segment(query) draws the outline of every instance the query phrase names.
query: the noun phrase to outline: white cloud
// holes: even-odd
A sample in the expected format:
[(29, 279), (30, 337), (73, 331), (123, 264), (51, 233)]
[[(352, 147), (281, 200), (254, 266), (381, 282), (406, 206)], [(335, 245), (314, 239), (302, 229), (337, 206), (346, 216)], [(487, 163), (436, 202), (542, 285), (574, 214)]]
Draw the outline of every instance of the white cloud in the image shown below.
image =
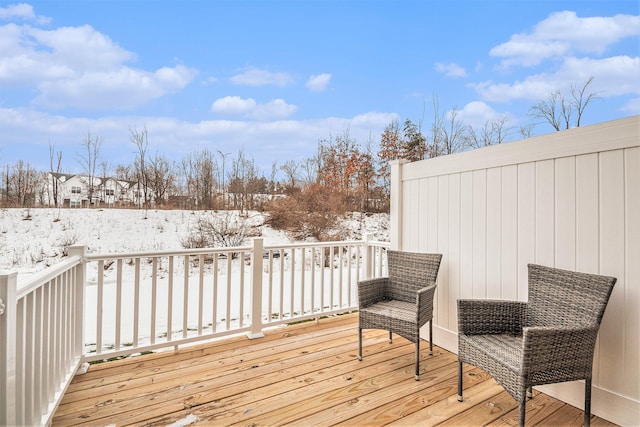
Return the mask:
[(234, 76), (230, 79), (232, 83), (239, 85), (254, 86), (259, 86), (272, 85), (280, 87), (284, 87), (293, 83), (294, 79), (287, 73), (273, 73), (268, 71), (255, 68), (251, 68), (243, 72)]
[(494, 108), (482, 101), (474, 101), (465, 105), (462, 109), (457, 111), (458, 115), (457, 118), (459, 119), (467, 125), (471, 126), (475, 129), (480, 129), (485, 125), (487, 121), (492, 121), (504, 118), (505, 117), (511, 119), (507, 113), (499, 113)]
[(439, 62), (435, 64), (435, 69), (437, 72), (445, 74), (448, 77), (466, 77), (467, 75), (466, 69), (457, 64), (453, 63), (445, 64)]
[(542, 73), (529, 76), (523, 80), (512, 83), (495, 83), (491, 81), (487, 81), (471, 85), (485, 101), (504, 102), (516, 99), (537, 100), (544, 98), (556, 90), (563, 92), (568, 92), (573, 84), (579, 87), (591, 77), (595, 77), (589, 89), (590, 92), (595, 92), (602, 97), (609, 97), (630, 94), (640, 94), (640, 57), (616, 56), (602, 59), (582, 58), (569, 57), (565, 59), (558, 70), (552, 73)]
[(288, 104), (282, 99), (275, 99), (265, 104), (260, 104), (251, 98), (246, 99), (236, 96), (229, 96), (216, 100), (212, 105), (211, 110), (219, 114), (232, 115), (257, 119), (261, 120), (274, 119), (280, 119), (288, 117), (297, 111), (297, 106)]
[(509, 67), (515, 65), (534, 66), (549, 58), (558, 58), (579, 53), (602, 54), (610, 46), (627, 37), (632, 37), (640, 35), (640, 16), (626, 15), (616, 15), (612, 17), (578, 17), (574, 11), (562, 11), (551, 15), (536, 25), (530, 34), (514, 34), (510, 40), (495, 47), (490, 50), (490, 56), (505, 58), (501, 63), (503, 67)]
[(332, 76), (333, 75), (326, 73), (316, 75), (311, 75), (306, 84), (304, 85), (313, 92), (321, 92), (326, 90)]
[(10, 5), (4, 8), (0, 7), (0, 20), (21, 19), (27, 21), (33, 21), (40, 24), (50, 23), (51, 19), (46, 17), (36, 15), (31, 5), (23, 3)]
[(631, 115), (636, 115), (640, 114), (640, 98), (636, 98), (629, 100), (620, 110)]
[[(236, 153), (239, 148), (248, 148), (256, 160), (258, 166), (267, 172), (274, 161), (297, 160), (314, 155), (318, 140), (348, 129), (350, 136), (363, 145), (373, 136), (379, 135), (391, 121), (398, 118), (396, 113), (371, 112), (352, 117), (331, 117), (306, 120), (208, 120), (197, 122), (182, 121), (168, 116), (131, 116), (121, 115), (99, 118), (69, 117), (23, 109), (9, 109), (0, 107), (0, 126), (3, 130), (3, 140), (11, 140), (11, 144), (2, 147), (2, 158), (5, 163), (27, 158), (34, 167), (45, 169), (49, 167), (48, 141), (56, 144), (56, 148), (64, 152), (64, 167), (72, 171), (79, 168), (73, 157), (88, 129), (94, 135), (100, 135), (104, 141), (102, 156), (113, 164), (128, 164), (134, 159), (129, 140), (128, 129), (133, 126), (146, 127), (155, 150), (177, 160), (197, 149), (214, 147), (222, 151)], [(287, 110), (287, 106), (275, 100), (271, 103)]]
[(42, 93), (35, 99), (36, 104), (57, 108), (68, 106), (93, 109), (116, 108), (132, 108), (143, 104), (151, 100), (184, 88), (194, 77), (195, 71), (184, 66), (180, 65), (172, 68), (164, 67), (154, 72), (149, 72), (125, 67), (109, 72), (86, 72), (76, 78), (63, 79), (54, 81), (47, 81), (37, 85)]
[(151, 100), (184, 88), (197, 75), (195, 70), (182, 65), (161, 68), (153, 71), (132, 68), (124, 64), (136, 58), (134, 54), (120, 47), (108, 37), (87, 25), (76, 27), (64, 27), (51, 30), (9, 24), (0, 27), (0, 87), (35, 87), (41, 93), (34, 99), (39, 105), (60, 108), (69, 106), (94, 109), (111, 108), (129, 108), (141, 105)]
[(216, 113), (232, 115), (247, 115), (254, 111), (257, 105), (256, 101), (251, 98), (247, 99), (243, 99), (237, 96), (228, 96), (216, 100), (212, 105), (212, 111)]

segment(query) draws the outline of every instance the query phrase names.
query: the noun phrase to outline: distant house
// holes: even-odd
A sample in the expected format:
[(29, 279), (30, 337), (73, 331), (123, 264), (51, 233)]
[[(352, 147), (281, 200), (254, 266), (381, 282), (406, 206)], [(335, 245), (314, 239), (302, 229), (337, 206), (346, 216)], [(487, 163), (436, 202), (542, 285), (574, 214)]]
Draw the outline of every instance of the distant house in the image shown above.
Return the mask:
[(105, 178), (93, 177), (93, 185), (90, 184), (91, 180), (85, 175), (56, 173), (47, 173), (43, 194), (43, 205), (49, 206), (78, 207), (101, 206), (111, 207), (118, 206), (132, 206), (139, 207), (144, 204), (144, 195), (139, 185), (134, 181), (119, 180), (112, 177)]

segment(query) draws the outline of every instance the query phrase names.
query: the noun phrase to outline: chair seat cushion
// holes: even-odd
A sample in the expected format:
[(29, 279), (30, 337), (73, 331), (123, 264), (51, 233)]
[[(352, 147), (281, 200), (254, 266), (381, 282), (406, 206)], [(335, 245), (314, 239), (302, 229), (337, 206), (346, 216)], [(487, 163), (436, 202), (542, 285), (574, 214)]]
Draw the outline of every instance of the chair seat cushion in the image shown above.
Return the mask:
[(412, 303), (395, 300), (384, 300), (386, 301), (381, 301), (365, 308), (361, 311), (379, 316), (394, 318), (400, 321), (412, 323), (417, 323), (416, 304)]
[(522, 336), (504, 335), (463, 335), (459, 344), (473, 348), (473, 353), (477, 354), (480, 353), (486, 358), (505, 366), (510, 370), (514, 372), (519, 372), (521, 368), (523, 340)]

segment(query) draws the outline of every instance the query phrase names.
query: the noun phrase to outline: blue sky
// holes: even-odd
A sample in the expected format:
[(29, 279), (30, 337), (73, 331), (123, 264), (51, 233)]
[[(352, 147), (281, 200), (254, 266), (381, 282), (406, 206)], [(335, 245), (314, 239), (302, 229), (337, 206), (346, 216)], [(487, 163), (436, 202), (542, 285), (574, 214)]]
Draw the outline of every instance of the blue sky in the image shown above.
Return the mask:
[[(318, 141), (346, 132), (362, 146), (376, 145), (384, 128), (394, 120), (419, 122), (427, 133), (434, 114), (433, 99), (437, 96), (440, 112), (456, 109), (465, 124), (479, 128), (487, 121), (506, 115), (514, 128), (534, 123), (528, 108), (557, 89), (567, 94), (572, 84), (581, 84), (593, 76), (592, 90), (600, 95), (586, 110), (582, 125), (640, 114), (640, 14), (638, 0), (526, 1), (427, 1), (423, 0), (279, 1), (79, 1), (48, 0), (23, 3), (0, 1), (0, 166), (22, 159), (39, 169), (49, 169), (49, 142), (63, 153), (63, 169), (68, 172), (82, 172), (77, 157), (88, 131), (102, 139), (102, 158), (112, 166), (132, 163), (136, 148), (129, 139), (129, 128), (148, 129), (149, 153), (161, 153), (176, 161), (198, 148), (235, 155), (241, 148), (267, 176), (274, 162), (299, 161), (314, 154)], [(538, 124), (533, 134), (551, 133), (549, 125)]]

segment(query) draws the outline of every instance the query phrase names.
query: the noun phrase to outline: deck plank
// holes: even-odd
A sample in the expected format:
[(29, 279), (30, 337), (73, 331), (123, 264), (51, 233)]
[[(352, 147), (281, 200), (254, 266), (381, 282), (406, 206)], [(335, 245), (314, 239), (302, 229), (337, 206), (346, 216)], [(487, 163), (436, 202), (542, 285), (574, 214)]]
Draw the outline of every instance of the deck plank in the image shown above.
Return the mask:
[[(396, 425), (513, 425), (517, 412), (516, 404), (490, 376), (475, 367), (464, 365), (465, 402), (457, 402), (457, 357), (435, 345), (433, 357), (425, 350), (421, 355), (421, 381), (413, 380), (414, 345), (400, 336), (389, 345), (386, 331), (367, 330), (364, 334), (363, 361), (357, 360), (357, 313), (267, 331), (264, 338), (253, 340), (240, 336), (163, 352), (92, 365), (88, 373), (74, 378), (54, 416), (53, 425), (132, 425), (165, 426), (173, 423), (196, 426), (226, 425), (247, 426), (293, 425), (310, 426), (351, 425), (355, 426)], [(527, 405), (528, 423), (579, 425), (583, 412), (538, 392)], [(607, 421), (593, 417), (593, 424), (612, 426)]]

